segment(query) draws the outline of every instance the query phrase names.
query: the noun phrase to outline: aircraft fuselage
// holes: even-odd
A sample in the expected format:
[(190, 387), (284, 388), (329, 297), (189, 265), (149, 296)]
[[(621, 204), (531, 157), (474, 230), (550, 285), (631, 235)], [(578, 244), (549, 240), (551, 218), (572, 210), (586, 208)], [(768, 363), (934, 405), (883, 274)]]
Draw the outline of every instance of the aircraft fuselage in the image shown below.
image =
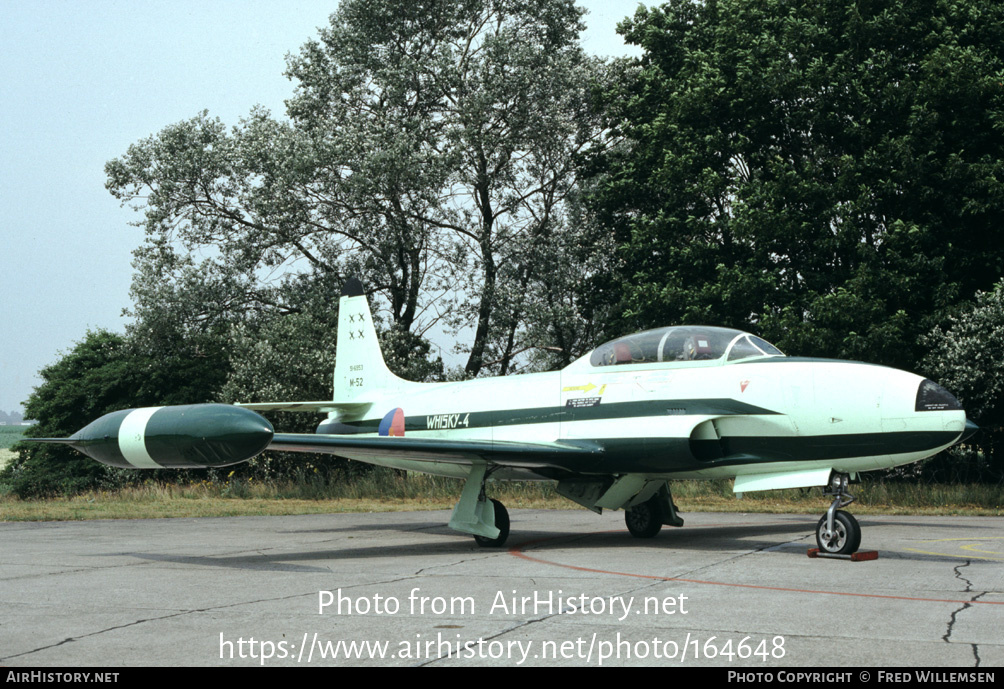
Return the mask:
[[(364, 419), (340, 421), (338, 433), (380, 434), (380, 422), (399, 408), (403, 434), (409, 437), (514, 442), (597, 443), (604, 451), (593, 458), (570, 457), (562, 470), (587, 474), (636, 473), (665, 478), (711, 478), (826, 468), (845, 473), (875, 470), (918, 461), (956, 443), (965, 430), (966, 414), (956, 403), (949, 408), (917, 408), (923, 377), (882, 366), (843, 361), (773, 357), (736, 362), (708, 361), (649, 363), (594, 367), (584, 358), (561, 371), (430, 385), (393, 395), (374, 404)], [(552, 460), (545, 469), (528, 458), (519, 470), (499, 473), (498, 478), (559, 478)], [(430, 472), (428, 462), (418, 466), (397, 456), (388, 456), (381, 464)], [(466, 468), (445, 462), (432, 472), (450, 476), (467, 476)], [(330, 432), (323, 422), (317, 432)]]

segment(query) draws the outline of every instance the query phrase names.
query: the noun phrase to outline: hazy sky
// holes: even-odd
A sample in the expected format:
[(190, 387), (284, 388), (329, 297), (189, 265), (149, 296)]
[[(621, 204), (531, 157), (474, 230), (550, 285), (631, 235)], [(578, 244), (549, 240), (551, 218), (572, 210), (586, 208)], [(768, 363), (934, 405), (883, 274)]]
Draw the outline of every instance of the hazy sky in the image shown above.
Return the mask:
[[(124, 330), (123, 309), (129, 306), (132, 251), (144, 241), (136, 213), (120, 206), (105, 188), (104, 163), (125, 153), (129, 145), (204, 109), (233, 126), (258, 103), (280, 116), (293, 85), (283, 75), (286, 53), (295, 52), (325, 24), (337, 1), (219, 0), (147, 0), (126, 2), (115, 0), (0, 0), (0, 300), (4, 304), (0, 348), (0, 411), (16, 411), (40, 380), (36, 373), (71, 349), (91, 329)], [(624, 46), (615, 25), (638, 7), (636, 2), (578, 0), (588, 11), (583, 46), (597, 55), (639, 54), (635, 48)]]

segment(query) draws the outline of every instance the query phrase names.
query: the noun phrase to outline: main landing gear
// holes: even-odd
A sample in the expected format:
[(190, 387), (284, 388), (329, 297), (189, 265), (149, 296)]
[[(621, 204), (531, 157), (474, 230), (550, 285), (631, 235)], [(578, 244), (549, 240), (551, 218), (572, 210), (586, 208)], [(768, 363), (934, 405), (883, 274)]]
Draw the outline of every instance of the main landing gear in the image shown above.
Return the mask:
[(487, 499), (485, 492), (485, 482), (491, 472), (485, 464), (473, 464), (462, 491), (460, 499), (454, 509), (449, 524), (450, 528), (473, 535), (477, 545), (484, 547), (502, 547), (507, 540), (510, 529), (510, 520), (507, 510), (499, 500)]
[(625, 522), (630, 533), (637, 538), (652, 538), (659, 533), (663, 525), (682, 527), (684, 522), (682, 518), (678, 516), (677, 509), (672, 500), (668, 485), (664, 483), (655, 495), (626, 509), (625, 514)]
[(477, 544), (482, 547), (502, 547), (505, 543), (509, 534), (510, 528), (510, 519), (507, 511), (503, 504), (498, 499), (490, 499), (490, 502), (493, 507), (494, 515), (494, 525), (499, 531), (499, 535), (494, 538), (474, 534), (474, 539)]
[(817, 523), (816, 540), (820, 551), (825, 553), (847, 555), (858, 551), (861, 539), (861, 528), (853, 515), (840, 509), (852, 503), (856, 498), (847, 492), (849, 475), (840, 473), (832, 473), (829, 485), (824, 491), (824, 495), (833, 495), (834, 499), (830, 507)]

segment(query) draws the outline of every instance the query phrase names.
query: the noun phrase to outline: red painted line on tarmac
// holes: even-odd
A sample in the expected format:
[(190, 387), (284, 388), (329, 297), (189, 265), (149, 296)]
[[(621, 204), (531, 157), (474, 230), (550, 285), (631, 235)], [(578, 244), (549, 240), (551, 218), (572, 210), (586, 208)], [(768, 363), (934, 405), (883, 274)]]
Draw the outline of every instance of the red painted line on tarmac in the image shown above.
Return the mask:
[[(956, 604), (969, 604), (1004, 605), (1004, 601), (965, 600), (925, 598), (849, 592), (805, 589), (744, 584), (652, 575), (584, 567), (556, 562), (533, 556), (522, 551), (527, 548), (545, 542), (567, 538), (567, 536), (555, 536), (533, 540), (508, 549), (509, 554), (525, 560), (572, 570), (585, 572), (654, 580), (690, 583), (703, 585), (798, 593), (910, 601), (951, 603)], [(621, 531), (593, 532), (585, 535), (596, 535), (612, 533), (624, 533)]]

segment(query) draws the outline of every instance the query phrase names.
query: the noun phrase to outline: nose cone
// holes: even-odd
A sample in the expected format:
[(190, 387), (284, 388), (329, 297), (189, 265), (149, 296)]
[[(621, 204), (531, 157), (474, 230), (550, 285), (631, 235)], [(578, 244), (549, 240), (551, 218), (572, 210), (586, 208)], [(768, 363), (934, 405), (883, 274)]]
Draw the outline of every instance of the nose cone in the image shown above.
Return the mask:
[(963, 442), (973, 436), (976, 432), (980, 430), (978, 424), (977, 426), (974, 422), (967, 418), (966, 420), (965, 427), (963, 433), (958, 442)]
[(943, 421), (943, 429), (956, 437), (949, 445), (954, 445), (964, 441), (973, 435), (980, 428), (967, 418), (962, 405), (956, 397), (943, 387), (928, 379), (923, 379), (918, 386), (915, 401), (915, 418), (935, 422), (940, 417)]

